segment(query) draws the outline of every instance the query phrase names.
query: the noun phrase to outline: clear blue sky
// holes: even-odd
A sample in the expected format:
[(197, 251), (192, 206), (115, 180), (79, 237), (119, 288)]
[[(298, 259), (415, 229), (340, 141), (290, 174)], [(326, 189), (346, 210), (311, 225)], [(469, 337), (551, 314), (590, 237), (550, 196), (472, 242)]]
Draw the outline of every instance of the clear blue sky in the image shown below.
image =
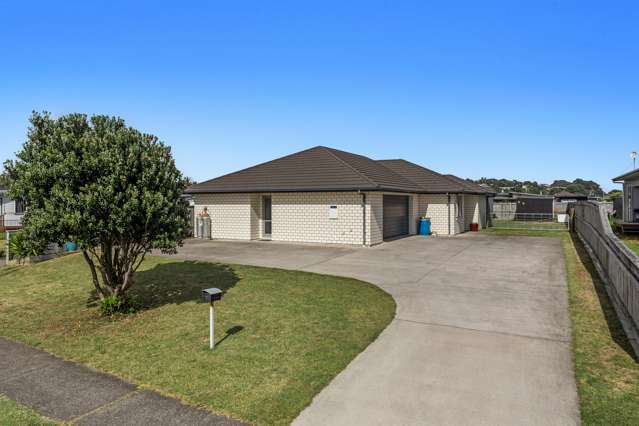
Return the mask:
[(31, 110), (47, 110), (56, 115), (72, 112), (117, 114), (139, 129), (155, 134), (172, 147), (178, 165), (185, 173), (199, 181), (316, 145), (325, 145), (378, 158), (406, 158), (439, 171), (472, 178), (483, 176), (538, 180), (585, 178), (594, 180), (611, 190), (610, 178), (631, 168), (630, 151), (639, 149), (639, 2), (539, 1), (466, 2), (326, 1), (134, 2), (107, 1), (3, 2), (0, 14), (0, 159), (11, 158), (24, 140)]

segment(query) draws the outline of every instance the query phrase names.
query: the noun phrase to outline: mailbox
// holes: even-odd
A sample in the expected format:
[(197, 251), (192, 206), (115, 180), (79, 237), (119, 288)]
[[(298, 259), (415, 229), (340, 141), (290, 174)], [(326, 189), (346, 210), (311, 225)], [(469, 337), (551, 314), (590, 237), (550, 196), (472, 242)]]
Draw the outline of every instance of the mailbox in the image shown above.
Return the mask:
[(222, 292), (220, 289), (216, 288), (207, 288), (209, 289), (204, 289), (202, 292), (204, 301), (212, 303), (216, 301), (221, 300), (222, 296)]

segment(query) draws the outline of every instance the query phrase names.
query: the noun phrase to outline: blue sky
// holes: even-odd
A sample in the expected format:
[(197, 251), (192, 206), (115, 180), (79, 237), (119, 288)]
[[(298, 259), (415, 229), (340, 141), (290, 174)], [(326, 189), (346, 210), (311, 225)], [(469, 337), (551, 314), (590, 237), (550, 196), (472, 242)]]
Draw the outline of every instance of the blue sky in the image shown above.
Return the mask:
[(172, 147), (178, 166), (188, 175), (200, 181), (315, 145), (325, 145), (378, 158), (405, 158), (442, 172), (473, 178), (484, 176), (539, 180), (591, 178), (611, 190), (610, 178), (632, 168), (629, 151), (639, 150), (639, 2), (568, 1), (366, 2), (312, 1), (150, 2), (2, 2), (0, 12), (0, 159), (12, 158), (24, 140), (31, 110), (47, 110), (56, 115), (72, 112), (102, 113), (122, 116), (133, 126), (155, 134)]

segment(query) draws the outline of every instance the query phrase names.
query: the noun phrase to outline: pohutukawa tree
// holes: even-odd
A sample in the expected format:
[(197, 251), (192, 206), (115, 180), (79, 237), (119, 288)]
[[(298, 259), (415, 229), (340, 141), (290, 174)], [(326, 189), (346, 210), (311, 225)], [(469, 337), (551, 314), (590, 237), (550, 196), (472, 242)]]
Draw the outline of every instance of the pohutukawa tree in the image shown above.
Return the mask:
[(5, 165), (11, 180), (10, 195), (25, 200), (27, 207), (23, 223), (26, 240), (36, 243), (76, 241), (91, 272), (93, 284), (100, 298), (113, 297), (124, 300), (133, 283), (133, 276), (147, 253), (154, 249), (173, 254), (189, 232), (188, 206), (181, 196), (188, 182), (176, 167), (169, 148), (159, 141), (157, 137), (126, 126), (123, 119), (100, 115), (89, 118), (83, 114), (71, 114), (55, 119), (48, 113), (33, 112), (27, 140), (15, 160)]

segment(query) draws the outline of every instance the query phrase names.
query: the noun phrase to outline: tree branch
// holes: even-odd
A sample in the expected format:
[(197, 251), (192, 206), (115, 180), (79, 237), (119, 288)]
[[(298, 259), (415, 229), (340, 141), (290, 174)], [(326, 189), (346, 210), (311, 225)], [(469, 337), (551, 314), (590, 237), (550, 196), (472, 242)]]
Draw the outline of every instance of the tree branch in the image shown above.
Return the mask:
[(94, 263), (87, 252), (88, 251), (83, 249), (82, 251), (84, 258), (88, 265), (90, 269), (92, 277), (93, 284), (100, 299), (102, 299), (106, 296), (99, 282), (98, 276), (96, 272), (96, 268)]

